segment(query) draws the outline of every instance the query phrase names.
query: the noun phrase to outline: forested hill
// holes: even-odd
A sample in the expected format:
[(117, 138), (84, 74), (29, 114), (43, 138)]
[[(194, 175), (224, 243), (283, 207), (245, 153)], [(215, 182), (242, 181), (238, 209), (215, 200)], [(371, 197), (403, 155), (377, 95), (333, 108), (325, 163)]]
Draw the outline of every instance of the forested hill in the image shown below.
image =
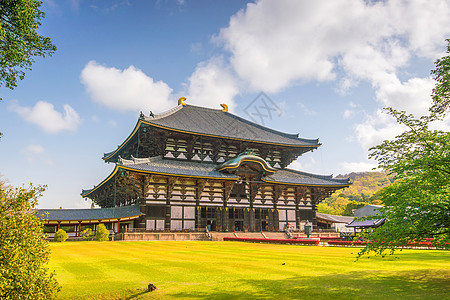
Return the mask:
[(369, 204), (383, 205), (377, 197), (376, 192), (382, 188), (392, 183), (394, 179), (392, 175), (387, 175), (383, 172), (351, 172), (353, 173), (335, 176), (338, 178), (346, 178), (350, 177), (353, 183), (350, 187), (336, 192), (328, 198), (321, 202), (318, 207), (318, 211), (322, 213), (337, 215), (343, 215), (352, 216), (352, 210)]

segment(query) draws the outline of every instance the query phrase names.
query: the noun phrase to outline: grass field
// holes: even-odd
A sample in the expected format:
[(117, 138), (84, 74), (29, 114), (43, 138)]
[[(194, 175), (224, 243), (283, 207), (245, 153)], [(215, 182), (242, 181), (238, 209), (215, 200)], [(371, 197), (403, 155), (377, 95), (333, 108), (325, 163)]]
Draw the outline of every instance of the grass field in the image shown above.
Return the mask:
[[(358, 248), (344, 248), (243, 243), (239, 242), (190, 242), (157, 241), (153, 242), (79, 242), (51, 243), (52, 250), (50, 268), (56, 271), (58, 281), (62, 286), (61, 299), (281, 299), (450, 299), (450, 251), (415, 250), (404, 250), (393, 256), (383, 258), (377, 257), (364, 258), (354, 261)], [(159, 290), (149, 293), (144, 291), (150, 281), (157, 286)]]

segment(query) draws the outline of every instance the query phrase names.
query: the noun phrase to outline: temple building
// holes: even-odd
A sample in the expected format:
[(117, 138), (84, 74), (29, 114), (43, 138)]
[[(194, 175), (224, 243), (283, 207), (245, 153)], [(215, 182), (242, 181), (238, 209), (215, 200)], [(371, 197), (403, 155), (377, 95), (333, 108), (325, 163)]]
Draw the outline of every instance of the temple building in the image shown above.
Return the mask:
[(307, 139), (273, 130), (231, 114), (224, 103), (221, 109), (212, 109), (185, 104), (185, 98), (180, 98), (178, 105), (169, 111), (159, 114), (141, 115), (131, 133), (117, 149), (104, 155), (104, 162), (116, 164), (110, 175), (92, 189), (82, 191), (82, 196), (90, 199), (102, 208), (138, 206), (143, 215), (135, 219), (133, 227), (149, 230), (174, 231), (208, 229), (215, 231), (275, 231), (284, 230), (288, 223), (291, 229), (300, 229), (307, 220), (317, 225), (316, 211), (318, 203), (337, 190), (349, 186), (349, 179), (340, 179), (288, 169), (289, 164), (305, 153), (316, 149), (320, 146), (319, 139)]

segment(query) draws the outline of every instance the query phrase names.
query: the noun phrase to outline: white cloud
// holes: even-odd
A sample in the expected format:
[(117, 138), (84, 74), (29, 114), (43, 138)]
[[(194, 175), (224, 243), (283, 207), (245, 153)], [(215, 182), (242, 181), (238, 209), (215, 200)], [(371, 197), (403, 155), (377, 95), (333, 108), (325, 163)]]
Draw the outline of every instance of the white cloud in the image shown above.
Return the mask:
[(254, 88), (268, 92), (275, 92), (302, 80), (333, 80), (341, 69), (346, 74), (340, 81), (344, 89), (353, 86), (355, 80), (364, 79), (376, 84), (380, 83), (384, 77), (395, 76), (398, 68), (406, 65), (413, 54), (434, 59), (443, 49), (444, 39), (450, 34), (450, 6), (448, 1), (383, 1), (377, 2), (350, 0), (320, 1), (301, 1), (289, 0), (271, 1), (263, 0), (256, 3), (249, 3), (245, 9), (232, 16), (228, 27), (221, 30), (217, 40), (221, 41), (231, 53), (231, 63), (237, 74)]
[(345, 173), (356, 172), (360, 172), (373, 171), (373, 169), (377, 167), (377, 163), (365, 162), (343, 162), (339, 164)]
[[(383, 1), (341, 0), (328, 1), (263, 0), (247, 4), (246, 8), (231, 17), (228, 27), (222, 29), (216, 38), (231, 54), (230, 63), (235, 73), (253, 89), (268, 92), (276, 92), (307, 80), (324, 81), (337, 79), (337, 92), (344, 93), (362, 81), (368, 82), (374, 89), (378, 107), (392, 106), (397, 109), (420, 115), (426, 113), (430, 102), (430, 95), (434, 82), (430, 77), (422, 78), (408, 78), (401, 80), (399, 74), (405, 75), (404, 68), (408, 67), (412, 58), (421, 57), (428, 59), (435, 59), (443, 54), (446, 39), (450, 34), (450, 1), (442, 0), (428, 1), (424, 0), (410, 1), (393, 0)], [(399, 127), (391, 117), (381, 116), (379, 111), (366, 113), (367, 119), (362, 123), (355, 126), (356, 139), (365, 149), (401, 132)], [(344, 118), (350, 118), (356, 111), (347, 109), (344, 113)]]
[(29, 145), (25, 147), (22, 151), (22, 152), (28, 161), (29, 163), (33, 163), (35, 160), (39, 158), (44, 164), (48, 165), (52, 165), (54, 164), (52, 160), (48, 158), (43, 158), (42, 156), (45, 152), (45, 150), (43, 146), (36, 144), (29, 144)]
[(299, 157), (291, 163), (288, 167), (288, 168), (296, 170), (305, 171), (307, 171), (311, 169), (315, 170), (315, 168), (316, 160), (312, 157)]
[(55, 110), (53, 104), (43, 101), (38, 101), (34, 107), (27, 107), (21, 106), (14, 102), (10, 107), (10, 109), (20, 115), (27, 122), (38, 125), (40, 127), (45, 131), (49, 133), (57, 133), (66, 130), (76, 131), (78, 126), (80, 123), (80, 118), (76, 111), (68, 104), (63, 105), (64, 113), (61, 113)]
[(198, 64), (195, 71), (188, 80), (187, 91), (188, 104), (197, 104), (203, 106), (211, 107), (217, 109), (221, 109), (220, 104), (224, 103), (228, 105), (230, 111), (233, 111), (235, 104), (233, 98), (237, 95), (239, 91), (236, 80), (232, 75), (231, 72), (225, 65), (222, 57), (212, 57), (209, 61)]
[(24, 148), (24, 153), (29, 154), (31, 155), (44, 153), (45, 150), (44, 150), (43, 146), (36, 144), (31, 144)]
[(377, 99), (381, 102), (383, 106), (391, 106), (399, 110), (403, 110), (416, 115), (423, 115), (428, 113), (428, 109), (431, 103), (431, 96), (432, 90), (435, 85), (435, 81), (431, 78), (412, 78), (403, 83), (398, 80), (395, 80), (391, 82), (382, 84), (376, 93)]
[(176, 105), (175, 101), (171, 97), (172, 90), (167, 84), (162, 81), (155, 81), (140, 70), (132, 66), (122, 70), (116, 68), (103, 66), (94, 61), (90, 61), (83, 69), (80, 78), (91, 98), (95, 101), (110, 108), (122, 111), (146, 111), (150, 110), (157, 111), (164, 111)]
[(344, 119), (348, 119), (352, 117), (355, 113), (355, 111), (353, 110), (346, 109), (343, 114)]
[(117, 122), (114, 120), (110, 120), (106, 123), (111, 127), (117, 127)]
[(372, 116), (368, 116), (366, 121), (355, 126), (355, 135), (356, 140), (360, 143), (362, 147), (366, 150), (370, 148), (379, 144), (385, 140), (389, 140), (402, 133), (406, 128), (396, 123), (394, 118), (387, 114), (382, 110), (377, 110)]

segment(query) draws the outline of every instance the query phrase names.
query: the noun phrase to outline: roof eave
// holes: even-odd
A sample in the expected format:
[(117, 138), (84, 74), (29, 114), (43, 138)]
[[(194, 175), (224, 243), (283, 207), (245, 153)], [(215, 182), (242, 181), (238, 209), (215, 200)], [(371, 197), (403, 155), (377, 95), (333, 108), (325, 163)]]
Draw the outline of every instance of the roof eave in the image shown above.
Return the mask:
[(122, 148), (126, 146), (126, 145), (134, 136), (137, 132), (143, 122), (143, 119), (139, 118), (133, 130), (124, 142), (120, 145), (119, 145), (117, 149), (111, 152), (107, 153), (105, 153), (102, 159), (106, 162), (116, 162), (112, 160), (116, 155)]

